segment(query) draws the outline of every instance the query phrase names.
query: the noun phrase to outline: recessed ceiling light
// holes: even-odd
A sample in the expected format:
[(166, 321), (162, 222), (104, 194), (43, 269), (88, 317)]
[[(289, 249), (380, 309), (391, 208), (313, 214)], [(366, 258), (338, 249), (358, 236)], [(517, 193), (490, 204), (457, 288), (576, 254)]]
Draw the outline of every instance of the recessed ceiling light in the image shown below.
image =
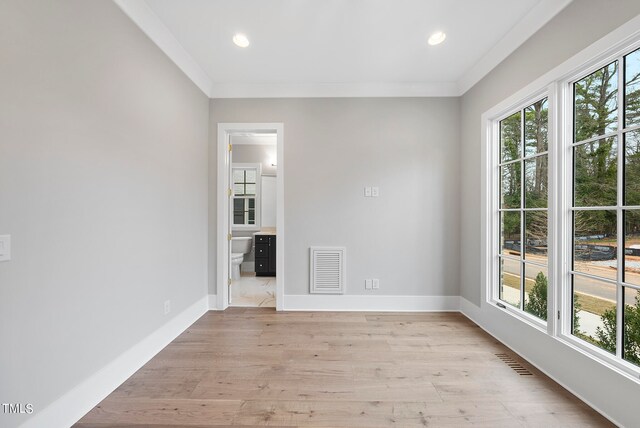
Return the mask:
[(446, 38), (446, 34), (443, 32), (434, 32), (429, 38), (428, 41), (429, 45), (437, 45), (443, 42)]
[(244, 48), (250, 45), (248, 38), (247, 37), (247, 36), (241, 33), (238, 33), (233, 36), (233, 42), (238, 46)]

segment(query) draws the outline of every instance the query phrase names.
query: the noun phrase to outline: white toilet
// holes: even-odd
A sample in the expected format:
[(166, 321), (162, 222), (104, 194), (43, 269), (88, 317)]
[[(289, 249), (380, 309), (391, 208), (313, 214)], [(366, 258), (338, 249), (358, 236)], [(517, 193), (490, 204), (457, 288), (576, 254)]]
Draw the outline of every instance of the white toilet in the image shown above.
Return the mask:
[(232, 273), (232, 279), (236, 280), (240, 279), (240, 266), (244, 259), (244, 255), (249, 253), (251, 251), (252, 237), (232, 237), (231, 251)]

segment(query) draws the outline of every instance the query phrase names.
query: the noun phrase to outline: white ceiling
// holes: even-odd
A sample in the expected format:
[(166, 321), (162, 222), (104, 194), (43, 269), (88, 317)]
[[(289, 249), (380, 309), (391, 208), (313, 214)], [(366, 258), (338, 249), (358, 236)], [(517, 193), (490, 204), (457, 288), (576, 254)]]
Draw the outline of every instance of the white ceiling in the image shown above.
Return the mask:
[[(458, 96), (466, 91), (572, 0), (165, 0), (114, 0), (176, 63), (206, 94), (213, 97), (375, 96)], [(448, 39), (439, 46), (428, 46), (427, 37), (435, 31), (445, 31)], [(232, 36), (238, 32), (245, 33), (252, 44), (243, 50), (232, 43)]]

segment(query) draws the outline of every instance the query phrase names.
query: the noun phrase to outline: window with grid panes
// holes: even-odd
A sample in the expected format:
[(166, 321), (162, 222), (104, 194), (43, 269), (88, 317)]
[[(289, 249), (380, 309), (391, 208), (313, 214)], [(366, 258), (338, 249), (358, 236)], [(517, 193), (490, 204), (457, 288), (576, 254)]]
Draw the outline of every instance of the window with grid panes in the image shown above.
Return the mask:
[(636, 365), (640, 365), (640, 193), (640, 49), (620, 57), (573, 82), (573, 137), (572, 146), (573, 168), (571, 206), (572, 225), (571, 236), (571, 333), (579, 339)]
[(258, 187), (257, 183), (258, 177), (258, 169), (254, 167), (244, 168), (237, 168), (232, 168), (233, 190), (233, 225), (256, 225), (257, 216), (256, 211), (256, 204)]
[(520, 109), (499, 122), (499, 136), (500, 144), (498, 169), (500, 188), (500, 204), (498, 209), (500, 218), (500, 240), (498, 260), (499, 276), (497, 295), (498, 299), (511, 306), (546, 321), (547, 317), (548, 257), (548, 99), (544, 98)]

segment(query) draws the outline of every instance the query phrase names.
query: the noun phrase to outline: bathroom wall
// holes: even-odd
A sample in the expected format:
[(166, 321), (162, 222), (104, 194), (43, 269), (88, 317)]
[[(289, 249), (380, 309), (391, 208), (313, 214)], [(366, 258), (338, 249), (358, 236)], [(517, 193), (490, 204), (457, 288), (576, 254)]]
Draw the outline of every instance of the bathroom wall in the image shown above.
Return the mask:
[[(240, 138), (236, 137), (232, 137), (233, 151), (233, 162), (240, 163), (262, 163), (262, 175), (277, 176), (277, 166), (273, 165), (277, 163), (277, 147), (275, 143), (275, 138), (273, 138), (274, 144), (250, 144), (255, 138), (246, 137)], [(238, 141), (242, 141), (242, 143), (235, 143)]]
[[(58, 0), (4, 0), (0, 2), (0, 208), (0, 234), (12, 235), (12, 261), (0, 262), (0, 403), (32, 403), (34, 414), (0, 414), (0, 426), (10, 428), (43, 414), (43, 410), (116, 361), (125, 366), (132, 361), (120, 357), (162, 328), (179, 318), (181, 313), (204, 299), (207, 293), (207, 205), (208, 99), (112, 1)], [(40, 421), (39, 426), (67, 426), (73, 412), (90, 403), (105, 387), (100, 382), (89, 385), (89, 398), (71, 402), (72, 411), (48, 413), (49, 419)], [(164, 315), (164, 300), (171, 300), (171, 313)]]
[(261, 203), (261, 224), (263, 229), (267, 228), (271, 229), (275, 229), (277, 224), (277, 178), (273, 176), (262, 175), (261, 192), (262, 196)]
[[(284, 122), (284, 167), (277, 166), (284, 177), (286, 241), (284, 251), (286, 270), (285, 295), (307, 295), (309, 286), (309, 247), (313, 245), (341, 245), (347, 247), (347, 295), (458, 296), (459, 248), (459, 200), (458, 196), (459, 158), (459, 100), (455, 98), (360, 98), (328, 99), (212, 99), (210, 105), (210, 165), (216, 165), (217, 123), (260, 122)], [(215, 249), (216, 211), (210, 210), (210, 248)], [(374, 291), (364, 289), (364, 278), (380, 278), (380, 290)], [(379, 186), (379, 198), (364, 198), (364, 186)], [(210, 203), (216, 204), (215, 174), (210, 174)], [(215, 252), (211, 252), (210, 268), (215, 273)], [(210, 292), (215, 294), (215, 276), (211, 276)]]

